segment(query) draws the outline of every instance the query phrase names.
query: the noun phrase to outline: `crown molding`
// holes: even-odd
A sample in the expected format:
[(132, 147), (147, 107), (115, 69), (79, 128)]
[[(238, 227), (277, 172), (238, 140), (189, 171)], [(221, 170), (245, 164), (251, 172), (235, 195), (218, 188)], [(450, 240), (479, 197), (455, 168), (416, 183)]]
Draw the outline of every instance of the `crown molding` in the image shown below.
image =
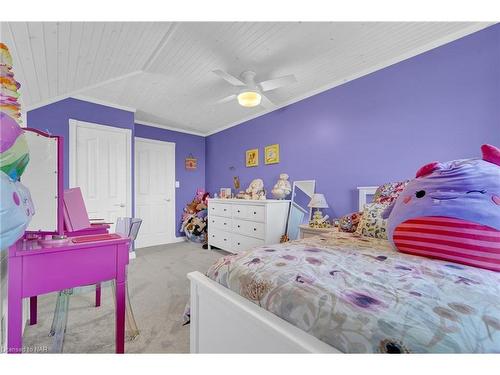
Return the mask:
[(256, 114), (248, 116), (242, 119), (221, 127), (206, 132), (206, 136), (210, 136), (264, 115), (280, 109), (331, 89), (351, 81), (398, 63), (454, 41), (481, 30), (486, 28), (495, 24), (496, 22), (479, 22), (470, 24), (470, 26), (441, 38), (435, 40), (417, 48), (411, 50), (394, 58), (385, 61), (385, 62), (372, 66), (357, 73), (343, 78), (308, 92), (300, 96), (281, 104), (276, 108), (266, 110)]
[(88, 102), (95, 104), (106, 106), (135, 113), (137, 110), (136, 108), (125, 106), (120, 105), (102, 100), (87, 96), (81, 95), (73, 95), (75, 96), (71, 96), (71, 98)]
[(204, 133), (192, 130), (183, 129), (183, 128), (176, 127), (160, 124), (147, 121), (139, 120), (135, 119), (135, 123), (140, 125), (154, 127), (158, 128), (177, 132), (182, 133), (199, 136), (204, 137), (207, 135)]

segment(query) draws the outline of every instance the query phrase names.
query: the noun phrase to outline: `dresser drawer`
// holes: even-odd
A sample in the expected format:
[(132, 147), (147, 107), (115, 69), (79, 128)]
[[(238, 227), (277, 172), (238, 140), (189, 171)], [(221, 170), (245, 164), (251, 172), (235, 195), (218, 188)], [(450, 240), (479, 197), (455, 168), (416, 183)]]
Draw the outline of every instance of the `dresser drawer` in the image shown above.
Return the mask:
[(264, 245), (264, 240), (237, 234), (232, 234), (231, 246), (231, 250), (236, 253), (237, 253), (248, 250), (255, 247)]
[(231, 245), (231, 233), (216, 229), (212, 229), (210, 228), (208, 233), (209, 237), (209, 241), (210, 245), (221, 248), (222, 249), (229, 249)]
[(265, 222), (265, 207), (261, 206), (256, 206), (248, 205), (247, 207), (246, 218), (249, 220), (257, 221), (261, 222)]
[(232, 222), (230, 218), (220, 216), (216, 216), (210, 215), (210, 217), (209, 226), (220, 229), (228, 231), (232, 231)]
[(240, 205), (236, 204), (232, 206), (232, 214), (234, 218), (245, 219), (247, 218), (248, 205)]
[(231, 217), (231, 206), (230, 204), (218, 203), (211, 203), (210, 201), (209, 206), (209, 210), (210, 214), (220, 216), (227, 217)]
[(265, 238), (265, 225), (262, 223), (250, 221), (234, 219), (233, 222), (233, 230), (236, 234), (240, 234), (250, 236), (257, 238)]

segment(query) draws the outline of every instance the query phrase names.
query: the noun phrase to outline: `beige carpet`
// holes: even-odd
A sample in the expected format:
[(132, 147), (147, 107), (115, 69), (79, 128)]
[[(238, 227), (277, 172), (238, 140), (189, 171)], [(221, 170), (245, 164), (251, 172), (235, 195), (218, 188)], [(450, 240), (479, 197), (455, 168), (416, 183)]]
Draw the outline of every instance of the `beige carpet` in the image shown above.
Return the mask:
[[(189, 326), (182, 326), (182, 316), (185, 305), (189, 298), (189, 283), (185, 274), (196, 270), (205, 272), (212, 263), (225, 253), (214, 250), (203, 250), (200, 245), (184, 242), (182, 243), (152, 247), (136, 250), (137, 257), (129, 263), (129, 290), (140, 334), (134, 341), (127, 341), (125, 347), (126, 353), (189, 353)], [(64, 353), (114, 353), (114, 307), (110, 286), (103, 289), (101, 308), (93, 307), (95, 293), (89, 292), (72, 296), (70, 300), (70, 308), (64, 346)], [(24, 335), (24, 345), (28, 347), (45, 347), (51, 348), (52, 338), (48, 336), (55, 306), (56, 294), (52, 293), (38, 297), (38, 325), (27, 326)]]

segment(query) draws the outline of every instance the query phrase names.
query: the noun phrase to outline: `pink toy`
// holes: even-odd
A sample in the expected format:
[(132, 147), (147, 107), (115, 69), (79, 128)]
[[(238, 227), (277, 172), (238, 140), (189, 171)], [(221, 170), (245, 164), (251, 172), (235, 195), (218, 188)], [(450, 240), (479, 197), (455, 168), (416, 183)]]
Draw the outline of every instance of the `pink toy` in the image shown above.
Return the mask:
[(410, 182), (395, 202), (383, 215), (388, 218), (388, 231), (389, 237), (400, 251), (412, 254), (451, 261), (500, 272), (500, 150), (492, 145), (482, 145), (482, 158), (456, 160), (448, 162), (432, 162), (419, 169), (415, 179)]

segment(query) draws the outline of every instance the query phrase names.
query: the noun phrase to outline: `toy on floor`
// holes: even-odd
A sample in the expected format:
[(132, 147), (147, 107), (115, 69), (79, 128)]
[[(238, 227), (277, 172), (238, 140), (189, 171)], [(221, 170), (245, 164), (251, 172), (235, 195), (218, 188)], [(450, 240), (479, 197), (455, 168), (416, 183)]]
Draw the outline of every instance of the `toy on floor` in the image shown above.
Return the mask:
[(190, 241), (198, 243), (207, 243), (207, 235), (206, 237), (208, 223), (207, 216), (207, 199), (210, 197), (208, 192), (206, 192), (202, 189), (198, 189), (194, 198), (183, 210), (181, 230), (186, 234), (186, 238)]
[(401, 252), (441, 259), (496, 271), (500, 271), (500, 149), (490, 145), (482, 145), (482, 158), (457, 160), (446, 162), (432, 162), (419, 169), (414, 180), (410, 181), (398, 198), (384, 213), (383, 217), (388, 218), (388, 237)]

